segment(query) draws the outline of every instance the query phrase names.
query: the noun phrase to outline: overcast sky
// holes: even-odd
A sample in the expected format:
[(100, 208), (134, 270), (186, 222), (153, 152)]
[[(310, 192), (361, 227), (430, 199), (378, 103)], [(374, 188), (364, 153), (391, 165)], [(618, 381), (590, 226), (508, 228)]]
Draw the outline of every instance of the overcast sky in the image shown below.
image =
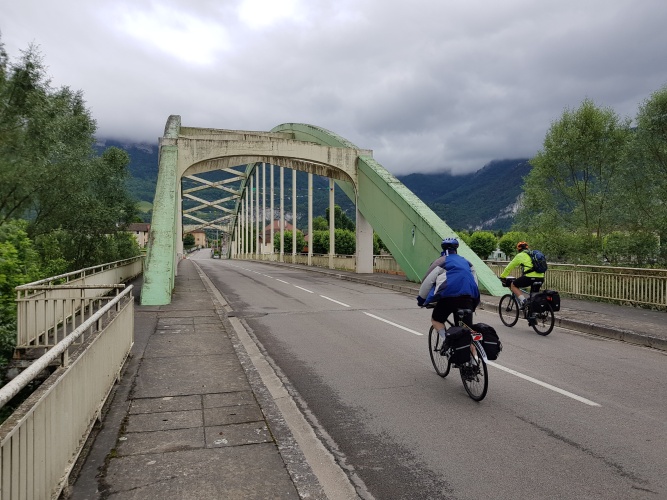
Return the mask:
[(373, 149), (375, 159), (394, 174), (451, 170), (455, 173), (475, 171), (494, 159), (530, 157), (539, 150), (549, 126), (567, 108), (576, 109), (586, 97), (624, 117), (634, 117), (641, 102), (667, 84), (667, 2), (663, 0), (411, 0), (159, 0), (0, 0), (0, 37), (13, 62), (31, 42), (39, 46), (54, 87), (66, 86), (82, 91), (98, 126), (98, 136), (157, 144), (169, 115), (181, 115), (184, 126), (267, 131), (285, 122), (307, 123), (329, 129), (362, 148)]

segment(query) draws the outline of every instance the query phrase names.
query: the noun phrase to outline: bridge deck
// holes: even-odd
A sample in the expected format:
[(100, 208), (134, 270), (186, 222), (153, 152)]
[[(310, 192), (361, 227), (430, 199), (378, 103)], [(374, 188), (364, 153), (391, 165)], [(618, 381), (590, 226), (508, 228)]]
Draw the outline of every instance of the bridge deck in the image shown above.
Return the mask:
[[(321, 489), (292, 438), (271, 395), (253, 369), (228, 319), (218, 315), (219, 308), (200, 277), (194, 264), (187, 259), (180, 262), (173, 301), (167, 306), (137, 306), (135, 310), (135, 344), (131, 358), (99, 432), (72, 489), (72, 498), (93, 498), (100, 485), (99, 468), (108, 459), (103, 481), (110, 493), (122, 494), (138, 493), (145, 498), (172, 497), (177, 486), (181, 498), (298, 498), (297, 488), (315, 498), (323, 498)], [(612, 305), (565, 299), (558, 316), (561, 326), (652, 345), (667, 351), (667, 334), (663, 326), (665, 313)], [(336, 274), (343, 279), (362, 281), (416, 296), (417, 285), (397, 276), (386, 274), (365, 275), (311, 268), (313, 272)], [(296, 469), (302, 483), (295, 486), (285, 465)], [(499, 300), (493, 297), (483, 297), (483, 308), (493, 308)], [(174, 341), (178, 331), (188, 330), (190, 342)]]

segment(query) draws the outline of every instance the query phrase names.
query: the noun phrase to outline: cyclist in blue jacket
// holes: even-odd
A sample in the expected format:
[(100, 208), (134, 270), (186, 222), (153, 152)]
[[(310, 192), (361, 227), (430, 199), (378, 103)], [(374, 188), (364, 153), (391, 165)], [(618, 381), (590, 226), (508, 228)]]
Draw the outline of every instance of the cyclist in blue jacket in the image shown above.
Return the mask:
[[(454, 324), (458, 325), (459, 319), (457, 309), (469, 309), (473, 312), (480, 300), (480, 294), (473, 265), (466, 259), (457, 254), (459, 243), (456, 238), (446, 238), (441, 243), (442, 255), (431, 264), (422, 282), (417, 300), (420, 307), (425, 306), (432, 302), (437, 301), (431, 320), (434, 327), (444, 339), (445, 335), (445, 321), (450, 314), (454, 314)], [(472, 314), (462, 318), (466, 325), (472, 326)]]

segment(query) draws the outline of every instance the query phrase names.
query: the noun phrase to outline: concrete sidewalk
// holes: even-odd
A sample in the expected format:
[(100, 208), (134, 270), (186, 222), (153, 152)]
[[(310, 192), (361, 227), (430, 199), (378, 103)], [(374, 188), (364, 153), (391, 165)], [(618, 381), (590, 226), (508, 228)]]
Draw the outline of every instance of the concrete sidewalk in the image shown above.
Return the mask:
[(292, 436), (273, 400), (255, 370), (240, 342), (190, 260), (180, 262), (172, 303), (167, 306), (135, 306), (135, 344), (121, 381), (111, 400), (101, 428), (97, 430), (76, 480), (70, 491), (72, 499), (118, 498), (123, 499), (211, 499), (326, 498), (321, 487)]
[[(266, 387), (221, 305), (207, 288), (193, 261), (181, 260), (172, 303), (167, 306), (135, 306), (135, 344), (121, 380), (111, 398), (102, 424), (94, 433), (70, 490), (70, 499), (85, 500), (104, 498), (135, 499), (209, 499), (328, 498), (319, 482), (285, 420), (284, 412)], [(666, 313), (563, 298), (561, 311), (555, 315), (559, 326), (660, 349), (667, 350)], [(391, 289), (416, 297), (418, 286), (401, 276), (386, 274), (361, 274), (295, 265), (271, 263)], [(498, 297), (483, 296), (482, 308), (497, 309)], [(135, 282), (135, 298), (140, 297), (140, 279)], [(337, 498), (352, 498), (348, 490)]]

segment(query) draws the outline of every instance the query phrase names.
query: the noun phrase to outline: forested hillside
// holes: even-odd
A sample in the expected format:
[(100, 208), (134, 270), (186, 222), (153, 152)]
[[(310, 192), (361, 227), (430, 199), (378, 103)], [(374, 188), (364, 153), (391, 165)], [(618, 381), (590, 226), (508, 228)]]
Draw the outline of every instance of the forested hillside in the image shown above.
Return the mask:
[[(402, 182), (455, 230), (491, 229), (510, 229), (514, 214), (513, 208), (521, 192), (523, 178), (531, 170), (527, 159), (493, 161), (476, 172), (464, 175), (453, 175), (447, 172), (427, 174), (417, 173), (396, 177)], [(101, 150), (113, 145), (127, 151), (131, 159), (129, 170), (132, 176), (128, 181), (128, 189), (138, 201), (152, 203), (157, 179), (158, 165), (158, 145), (124, 143), (110, 139), (99, 140), (97, 147)], [(324, 215), (328, 204), (328, 178), (313, 177), (313, 216)], [(306, 225), (307, 201), (307, 175), (300, 171), (297, 175), (297, 216), (299, 228)], [(341, 191), (337, 189), (336, 202), (348, 216), (354, 217), (354, 205)], [(150, 212), (144, 211), (143, 218), (150, 222)], [(291, 178), (286, 178), (286, 189), (291, 189)], [(291, 197), (287, 207), (291, 212)], [(279, 183), (276, 176), (276, 190)]]

